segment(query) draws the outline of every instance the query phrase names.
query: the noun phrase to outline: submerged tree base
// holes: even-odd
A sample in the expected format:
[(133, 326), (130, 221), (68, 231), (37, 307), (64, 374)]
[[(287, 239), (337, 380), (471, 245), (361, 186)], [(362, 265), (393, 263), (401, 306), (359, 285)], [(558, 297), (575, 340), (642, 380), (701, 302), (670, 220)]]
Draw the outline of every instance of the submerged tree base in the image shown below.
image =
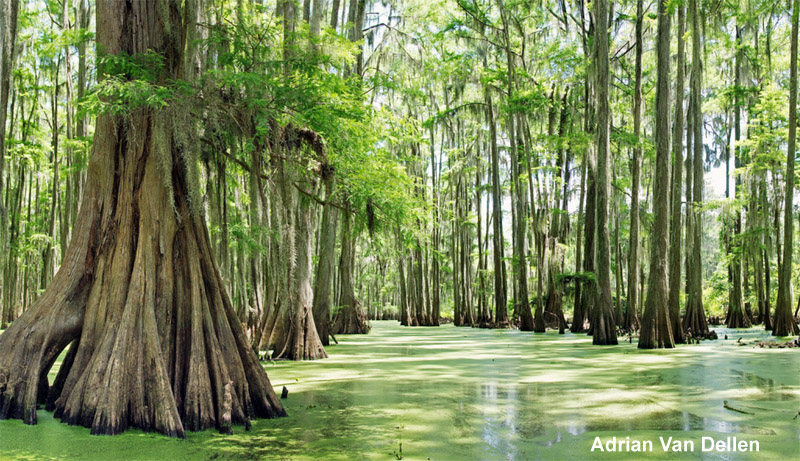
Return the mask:
[[(172, 137), (176, 128), (166, 116), (143, 111), (127, 117), (100, 116), (84, 197), (73, 236), (58, 273), (42, 297), (0, 336), (0, 419), (16, 418), (35, 425), (38, 405), (44, 403), (65, 423), (91, 428), (91, 434), (118, 434), (131, 427), (183, 438), (186, 432), (214, 428), (229, 433), (232, 425), (249, 425), (250, 418), (286, 415), (236, 316), (213, 256), (203, 217), (191, 208), (192, 173)], [(70, 344), (69, 350), (52, 387), (46, 377), (56, 358)], [(144, 133), (162, 133), (148, 138)]]
[(370, 332), (370, 327), (366, 313), (358, 300), (354, 300), (353, 306), (343, 306), (335, 318), (331, 330), (333, 334), (366, 334)]

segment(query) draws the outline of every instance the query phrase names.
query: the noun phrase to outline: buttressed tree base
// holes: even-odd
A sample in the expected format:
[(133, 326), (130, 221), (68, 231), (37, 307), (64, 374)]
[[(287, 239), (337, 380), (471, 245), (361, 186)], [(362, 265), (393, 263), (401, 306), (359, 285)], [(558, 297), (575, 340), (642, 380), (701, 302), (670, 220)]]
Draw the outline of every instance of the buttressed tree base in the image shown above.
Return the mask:
[[(229, 432), (231, 425), (249, 425), (249, 418), (285, 416), (285, 412), (235, 315), (213, 256), (195, 188), (199, 186), (190, 160), (196, 155), (190, 142), (180, 139), (181, 127), (174, 114), (141, 108), (125, 116), (102, 115), (98, 117), (84, 195), (73, 236), (57, 275), (39, 300), (0, 336), (0, 418), (22, 418), (28, 425), (37, 423), (37, 405), (43, 403), (66, 423), (90, 427), (93, 434), (118, 434), (130, 426), (182, 438), (187, 430), (214, 428)], [(154, 8), (150, 1), (97, 1), (97, 47), (104, 55), (134, 55), (156, 50), (164, 59), (159, 79), (179, 78), (185, 61), (181, 1), (163, 1), (166, 11)], [(53, 385), (48, 386), (47, 375), (58, 355), (70, 346)]]

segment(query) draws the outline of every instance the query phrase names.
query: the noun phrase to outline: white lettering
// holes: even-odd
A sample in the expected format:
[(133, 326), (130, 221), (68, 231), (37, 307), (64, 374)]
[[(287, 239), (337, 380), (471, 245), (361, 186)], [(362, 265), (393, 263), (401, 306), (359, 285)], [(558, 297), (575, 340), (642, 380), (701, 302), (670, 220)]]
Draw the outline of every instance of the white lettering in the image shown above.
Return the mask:
[(595, 437), (591, 450), (592, 452), (596, 449), (599, 449), (600, 451), (604, 451), (602, 443), (599, 437)]
[(669, 451), (669, 447), (672, 441), (672, 437), (670, 437), (666, 440), (665, 441), (663, 437), (659, 437), (663, 451)]
[(702, 452), (713, 451), (714, 447), (714, 439), (710, 437), (706, 437), (704, 436), (701, 440), (701, 448)]

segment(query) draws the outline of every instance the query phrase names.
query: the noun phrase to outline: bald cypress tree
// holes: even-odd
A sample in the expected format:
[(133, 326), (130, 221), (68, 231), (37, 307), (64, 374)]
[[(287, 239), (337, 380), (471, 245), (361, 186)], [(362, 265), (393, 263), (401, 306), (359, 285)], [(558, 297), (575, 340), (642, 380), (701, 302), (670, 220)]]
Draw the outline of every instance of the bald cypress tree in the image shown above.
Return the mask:
[(775, 319), (773, 329), (773, 335), (778, 336), (794, 335), (798, 334), (798, 327), (792, 315), (792, 281), (791, 276), (794, 245), (793, 244), (793, 222), (792, 218), (793, 206), (797, 127), (797, 87), (798, 17), (800, 10), (800, 0), (793, 0), (792, 5), (792, 24), (791, 28), (789, 108), (787, 159), (785, 179), (784, 227), (783, 260), (780, 269), (778, 285), (778, 292), (775, 309)]
[[(43, 403), (66, 423), (90, 427), (93, 434), (117, 434), (132, 426), (181, 438), (188, 431), (215, 427), (227, 431), (232, 424), (249, 424), (249, 418), (286, 415), (236, 316), (214, 258), (199, 200), (192, 145), (184, 136), (187, 127), (178, 123), (179, 117), (168, 109), (136, 108), (124, 116), (109, 113), (98, 116), (86, 185), (71, 240), (58, 272), (47, 290), (0, 338), (0, 419), (19, 418), (30, 424), (37, 423), (37, 404)], [(163, 9), (154, 9), (149, 1), (98, 0), (96, 5), (97, 45), (102, 56), (123, 59), (153, 52), (161, 57), (154, 83), (163, 84), (183, 76), (186, 26), (184, 1), (163, 0)], [(49, 387), (46, 376), (60, 352), (69, 347), (53, 385)], [(134, 78), (118, 70), (115, 77), (122, 80)]]
[(610, 266), (609, 206), (610, 181), (609, 176), (610, 167), (609, 142), (609, 101), (608, 97), (609, 77), (608, 10), (608, 0), (599, 0), (595, 3), (596, 77), (596, 116), (597, 127), (595, 138), (597, 149), (596, 194), (596, 223), (595, 228), (596, 236), (595, 259), (596, 268), (595, 297), (595, 305), (592, 310), (593, 345), (617, 345), (616, 328), (616, 318), (611, 297)]
[(685, 24), (686, 8), (683, 3), (678, 8), (677, 47), (677, 68), (674, 123), (673, 124), (673, 153), (671, 192), (671, 226), (669, 250), (670, 265), (669, 274), (669, 314), (674, 343), (684, 343), (682, 323), (680, 313), (681, 271), (682, 248), (681, 244), (682, 226), (682, 206), (681, 193), (683, 172), (682, 168), (683, 164), (684, 100), (685, 68)]
[[(745, 328), (751, 326), (751, 321), (745, 310), (743, 287), (743, 261), (744, 251), (737, 251), (732, 247), (737, 244), (741, 250), (742, 228), (742, 212), (740, 207), (734, 206), (733, 226), (730, 232), (735, 243), (731, 245), (730, 266), (729, 265), (731, 285), (729, 292), (729, 308), (727, 326), (731, 328)], [(741, 110), (742, 102), (738, 90), (734, 99), (734, 137), (735, 167), (737, 171), (735, 174), (735, 186), (733, 194), (734, 201), (738, 193), (741, 198), (743, 186), (741, 176), (738, 171), (743, 166), (742, 161), (743, 150), (739, 145), (741, 138)], [(735, 55), (734, 78), (734, 87), (741, 88), (741, 69), (743, 56), (741, 35), (742, 30), (737, 21), (735, 28), (737, 51)]]
[(703, 199), (703, 159), (704, 155), (703, 132), (703, 120), (701, 94), (702, 76), (700, 15), (698, 11), (698, 0), (690, 0), (689, 6), (692, 40), (692, 65), (690, 105), (692, 114), (691, 121), (692, 136), (693, 144), (689, 147), (692, 152), (691, 158), (692, 184), (687, 184), (692, 190), (692, 202), (688, 205), (693, 211), (689, 214), (691, 221), (690, 227), (691, 232), (687, 239), (691, 239), (692, 243), (687, 254), (689, 261), (687, 273), (687, 283), (688, 291), (687, 304), (683, 324), (685, 330), (690, 332), (694, 337), (707, 335), (709, 331), (702, 298), (702, 243), (703, 227), (701, 206)]
[[(16, 45), (17, 28), (19, 8), (19, 0), (9, 0), (0, 5), (0, 194), (2, 194), (5, 188), (4, 184), (6, 175), (5, 169), (6, 145), (6, 126), (8, 102), (11, 83), (12, 70)], [(6, 257), (8, 250), (8, 211), (5, 206), (5, 200), (0, 199), (0, 275), (4, 272)], [(5, 328), (11, 316), (11, 306), (0, 307), (0, 327)], [(0, 300), (10, 299), (4, 295), (3, 290), (9, 291), (9, 288), (0, 281)]]
[(670, 76), (669, 69), (670, 29), (671, 17), (666, 7), (666, 0), (660, 0), (658, 8), (657, 67), (658, 78), (657, 85), (655, 119), (656, 164), (654, 194), (654, 218), (651, 239), (650, 268), (646, 298), (638, 347), (643, 349), (658, 348), (670, 348), (674, 347), (668, 308), (668, 276), (667, 272), (670, 210), (669, 205), (670, 158), (669, 119), (669, 94)]
[(623, 325), (626, 331), (632, 331), (639, 328), (638, 302), (639, 268), (640, 231), (640, 205), (639, 201), (642, 151), (641, 132), (642, 106), (643, 99), (642, 90), (643, 23), (644, 17), (643, 0), (637, 0), (637, 15), (635, 29), (636, 40), (634, 105), (634, 135), (636, 139), (631, 166), (631, 194), (630, 243), (628, 273), (628, 304)]

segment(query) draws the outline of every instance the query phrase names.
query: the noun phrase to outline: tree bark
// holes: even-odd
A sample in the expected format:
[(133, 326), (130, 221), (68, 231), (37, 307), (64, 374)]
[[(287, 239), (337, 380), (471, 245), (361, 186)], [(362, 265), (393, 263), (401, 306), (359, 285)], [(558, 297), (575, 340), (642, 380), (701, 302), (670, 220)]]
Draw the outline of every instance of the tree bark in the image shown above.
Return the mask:
[(370, 328), (360, 301), (356, 299), (353, 278), (355, 258), (355, 235), (352, 224), (353, 218), (352, 213), (346, 213), (343, 220), (341, 253), (339, 266), (341, 291), (340, 309), (333, 323), (332, 330), (334, 334), (367, 334)]
[(331, 323), (331, 306), (333, 277), (335, 268), (335, 243), (338, 212), (332, 203), (334, 187), (335, 187), (333, 175), (326, 182), (326, 202), (324, 206), (320, 231), (319, 254), (314, 287), (313, 315), (315, 324), (321, 341), (324, 346), (329, 345), (329, 339)]
[(315, 325), (312, 309), (313, 305), (312, 274), (313, 239), (317, 214), (313, 200), (304, 194), (299, 192), (298, 187), (308, 191), (315, 191), (315, 180), (307, 176), (307, 169), (280, 159), (279, 176), (284, 191), (283, 204), (287, 215), (284, 236), (285, 244), (289, 253), (284, 261), (288, 261), (288, 269), (287, 286), (290, 291), (284, 310), (282, 329), (275, 346), (274, 357), (292, 360), (313, 360), (327, 357)]
[[(576, 243), (575, 272), (577, 273), (583, 270), (584, 264), (582, 246), (582, 232), (585, 226), (585, 202), (588, 158), (584, 158), (581, 168), (581, 178), (580, 193), (578, 207), (578, 220), (576, 234)], [(575, 286), (572, 323), (569, 330), (573, 333), (583, 332), (586, 315), (583, 309), (583, 303), (582, 299), (586, 296), (583, 292), (584, 283), (576, 279)], [(588, 155), (589, 149), (586, 150)]]
[(792, 218), (793, 208), (797, 123), (797, 79), (798, 27), (800, 8), (800, 0), (792, 0), (792, 16), (790, 58), (789, 113), (788, 131), (787, 162), (785, 180), (783, 259), (780, 269), (773, 330), (773, 335), (777, 336), (798, 335), (798, 327), (792, 315), (792, 280), (791, 276), (794, 245), (793, 244), (793, 222)]
[[(125, 118), (102, 114), (98, 119), (87, 184), (72, 240), (58, 274), (40, 299), (0, 337), (0, 418), (20, 418), (30, 424), (36, 423), (36, 404), (46, 399), (48, 408), (65, 422), (90, 427), (93, 434), (116, 434), (131, 426), (182, 438), (185, 431), (228, 426), (224, 415), (225, 385), (232, 382), (231, 424), (248, 424), (249, 417), (286, 415), (248, 342), (224, 288), (212, 253), (205, 222), (193, 200), (198, 179), (192, 174), (191, 151), (174, 133), (187, 128), (173, 123), (174, 113), (139, 108)], [(181, 8), (177, 1), (168, 2), (169, 15), (161, 16), (143, 1), (129, 2), (122, 9), (116, 1), (102, 0), (97, 3), (97, 46), (105, 53), (135, 55), (153, 49), (165, 57), (160, 82), (181, 76)], [(70, 349), (53, 386), (48, 390), (46, 375), (58, 355), (71, 342)]]
[[(729, 309), (727, 327), (732, 328), (749, 328), (751, 324), (750, 319), (745, 310), (744, 303), (742, 272), (743, 255), (745, 254), (742, 247), (741, 235), (742, 227), (742, 212), (739, 206), (734, 205), (734, 219), (731, 239), (734, 240), (740, 251), (735, 251), (732, 244), (730, 248), (733, 254), (729, 255), (731, 278), (731, 287), (729, 291)], [(735, 176), (735, 186), (732, 196), (735, 202), (737, 193), (741, 195), (742, 181), (738, 169), (742, 167), (742, 156), (744, 152), (739, 146), (741, 135), (741, 102), (737, 92), (734, 101), (734, 142), (735, 164), (736, 171)], [(742, 58), (741, 43), (741, 29), (737, 21), (736, 28), (736, 48), (734, 72), (734, 86), (740, 89), (741, 81), (741, 62)]]
[(316, 42), (319, 38), (321, 30), (323, 0), (313, 0), (311, 3), (311, 14), (309, 24), (310, 45), (310, 49), (315, 52), (318, 48), (318, 44)]
[[(596, 156), (595, 147), (592, 143), (588, 143), (583, 160), (582, 198), (583, 208), (582, 217), (583, 241), (582, 262), (582, 271), (585, 278), (594, 272), (595, 264), (596, 180), (595, 176), (596, 164)], [(595, 283), (591, 280), (579, 280), (576, 284), (576, 306), (571, 332), (583, 332), (585, 328), (585, 320), (592, 319), (593, 306), (595, 302)], [(595, 105), (593, 99), (593, 86), (596, 67), (593, 57), (594, 53), (593, 48), (588, 39), (584, 39), (584, 54), (589, 62), (584, 84), (584, 129), (588, 135), (595, 132)], [(590, 21), (589, 26), (590, 33), (593, 26)], [(575, 258), (577, 263), (582, 258)], [(588, 333), (592, 334), (590, 325)]]
[(675, 99), (675, 117), (673, 128), (671, 203), (671, 213), (669, 253), (669, 298), (668, 302), (669, 316), (674, 342), (680, 344), (684, 343), (683, 330), (680, 313), (681, 273), (681, 237), (683, 229), (682, 220), (682, 184), (684, 113), (685, 53), (685, 21), (686, 9), (685, 5), (680, 5), (678, 9), (676, 94)]
[(701, 209), (703, 198), (703, 158), (704, 154), (703, 131), (703, 119), (701, 94), (702, 74), (700, 27), (700, 16), (698, 12), (698, 0), (689, 0), (689, 10), (692, 27), (692, 65), (691, 88), (693, 154), (692, 159), (693, 179), (692, 192), (691, 234), (692, 244), (688, 256), (690, 260), (689, 268), (687, 272), (688, 284), (688, 295), (687, 304), (684, 320), (684, 329), (696, 338), (706, 336), (709, 332), (702, 299), (702, 252), (703, 218)]
[(333, 0), (332, 3), (330, 23), (330, 26), (335, 32), (337, 29), (339, 18), (339, 11), (341, 8), (341, 0)]
[(637, 0), (637, 16), (635, 28), (636, 40), (635, 75), (634, 104), (634, 136), (636, 143), (634, 148), (631, 169), (632, 184), (631, 189), (631, 210), (628, 275), (628, 304), (623, 325), (625, 330), (632, 331), (639, 328), (637, 287), (639, 282), (638, 276), (640, 243), (639, 239), (640, 221), (640, 206), (639, 202), (642, 148), (641, 131), (642, 105), (642, 81), (643, 25), (644, 16), (643, 5), (643, 0)]
[(670, 153), (669, 124), (669, 70), (670, 28), (671, 16), (667, 11), (666, 0), (660, 0), (658, 6), (657, 68), (658, 76), (656, 98), (655, 127), (656, 161), (654, 200), (654, 220), (652, 230), (649, 279), (638, 347), (644, 349), (674, 347), (668, 305), (668, 253), (670, 208), (669, 203)]
[[(0, 195), (5, 189), (5, 163), (6, 147), (5, 143), (8, 100), (11, 86), (11, 77), (16, 45), (19, 4), (19, 0), (9, 0), (0, 5)], [(8, 211), (5, 206), (4, 201), (0, 196), (0, 271), (4, 270), (9, 247), (8, 237)], [(8, 286), (0, 285), (0, 299), (3, 299), (3, 290), (9, 290)], [(1, 327), (6, 325), (6, 319), (3, 320)]]
[(507, 327), (509, 323), (506, 296), (507, 291), (504, 262), (502, 215), (502, 202), (499, 172), (499, 157), (493, 104), (492, 99), (487, 90), (485, 97), (487, 108), (487, 115), (490, 132), (490, 157), (492, 184), (493, 257), (495, 313), (495, 325), (499, 327)]
[(596, 25), (595, 34), (596, 47), (595, 51), (596, 63), (596, 122), (597, 129), (595, 139), (597, 147), (596, 194), (596, 221), (595, 230), (596, 236), (595, 259), (596, 268), (595, 295), (595, 305), (592, 312), (593, 345), (613, 345), (617, 344), (615, 315), (611, 297), (610, 266), (610, 242), (608, 225), (609, 203), (609, 104), (608, 95), (609, 73), (608, 14), (608, 0), (599, 0), (594, 4)]

